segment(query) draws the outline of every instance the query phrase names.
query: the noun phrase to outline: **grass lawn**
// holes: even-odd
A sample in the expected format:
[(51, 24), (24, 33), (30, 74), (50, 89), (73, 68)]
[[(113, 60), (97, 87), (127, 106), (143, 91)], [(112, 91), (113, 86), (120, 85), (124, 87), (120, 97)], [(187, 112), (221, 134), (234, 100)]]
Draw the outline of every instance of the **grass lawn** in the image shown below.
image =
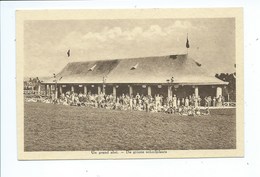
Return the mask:
[(231, 109), (211, 110), (211, 115), (207, 116), (193, 117), (164, 114), (165, 113), (149, 113), (137, 111), (119, 111), (82, 107), (75, 107), (42, 103), (25, 103), (24, 111), (25, 115), (24, 120), (24, 139), (25, 151), (79, 151), (102, 150), (173, 150), (200, 149), (232, 149), (236, 148), (236, 128), (235, 109)]

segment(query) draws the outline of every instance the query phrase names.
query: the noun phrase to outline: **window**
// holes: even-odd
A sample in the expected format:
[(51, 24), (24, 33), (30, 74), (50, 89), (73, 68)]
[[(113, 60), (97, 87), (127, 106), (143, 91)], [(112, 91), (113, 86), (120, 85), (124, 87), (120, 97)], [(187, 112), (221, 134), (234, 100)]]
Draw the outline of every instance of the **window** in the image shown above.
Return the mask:
[(96, 64), (90, 68), (89, 71), (93, 71), (96, 66)]
[(137, 64), (131, 67), (131, 70), (137, 69), (137, 68), (139, 64), (138, 62)]

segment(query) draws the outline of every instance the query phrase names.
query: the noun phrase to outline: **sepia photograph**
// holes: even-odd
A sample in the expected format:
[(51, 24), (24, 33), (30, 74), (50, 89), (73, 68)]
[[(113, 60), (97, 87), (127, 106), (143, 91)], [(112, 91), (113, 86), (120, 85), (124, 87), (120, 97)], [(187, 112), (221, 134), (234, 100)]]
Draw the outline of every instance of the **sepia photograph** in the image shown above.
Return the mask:
[(120, 10), (28, 11), (16, 11), (17, 55), (17, 103), (18, 115), (17, 119), (19, 159), (23, 160), (32, 159), (95, 159), (156, 158), (213, 157), (243, 157), (243, 60), (242, 9), (180, 9)]

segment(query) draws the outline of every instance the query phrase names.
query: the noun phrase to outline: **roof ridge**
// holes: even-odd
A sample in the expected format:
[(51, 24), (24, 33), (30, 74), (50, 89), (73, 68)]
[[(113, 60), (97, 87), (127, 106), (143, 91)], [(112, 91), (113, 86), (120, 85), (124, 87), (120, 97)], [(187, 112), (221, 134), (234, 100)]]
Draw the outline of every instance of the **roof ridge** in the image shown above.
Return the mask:
[(106, 61), (111, 61), (120, 60), (131, 59), (135, 59), (148, 58), (159, 57), (163, 57), (176, 56), (174, 55), (179, 56), (184, 56), (186, 55), (187, 57), (187, 54), (170, 54), (166, 55), (161, 55), (151, 56), (135, 57), (124, 58), (112, 59), (100, 59), (94, 60), (82, 61), (78, 61), (70, 62), (67, 64), (74, 63), (80, 63), (91, 62)]

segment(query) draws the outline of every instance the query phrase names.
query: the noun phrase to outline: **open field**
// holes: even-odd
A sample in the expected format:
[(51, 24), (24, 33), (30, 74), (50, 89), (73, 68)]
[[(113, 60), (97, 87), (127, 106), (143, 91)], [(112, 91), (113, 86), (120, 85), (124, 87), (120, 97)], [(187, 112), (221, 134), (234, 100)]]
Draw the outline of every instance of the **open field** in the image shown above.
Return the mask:
[(24, 139), (25, 151), (78, 151), (101, 150), (174, 150), (199, 149), (232, 149), (236, 148), (236, 130), (235, 109), (231, 109), (211, 110), (211, 115), (207, 116), (193, 117), (183, 117), (176, 115), (170, 115), (162, 113), (150, 113), (135, 111), (119, 111), (81, 107), (76, 107), (39, 103), (25, 103), (24, 112), (25, 113), (24, 124)]

